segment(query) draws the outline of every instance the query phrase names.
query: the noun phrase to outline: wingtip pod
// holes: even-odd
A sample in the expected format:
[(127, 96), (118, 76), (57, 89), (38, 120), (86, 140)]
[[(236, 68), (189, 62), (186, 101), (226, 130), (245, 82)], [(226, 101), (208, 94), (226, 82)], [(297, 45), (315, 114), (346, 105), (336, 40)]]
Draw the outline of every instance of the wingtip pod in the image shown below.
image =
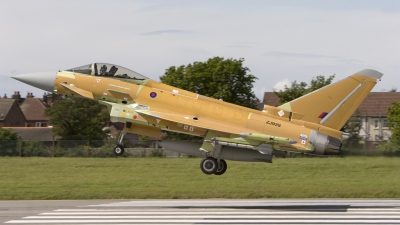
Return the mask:
[(375, 70), (369, 69), (366, 69), (362, 70), (356, 73), (356, 74), (368, 77), (379, 79), (383, 76), (383, 74)]

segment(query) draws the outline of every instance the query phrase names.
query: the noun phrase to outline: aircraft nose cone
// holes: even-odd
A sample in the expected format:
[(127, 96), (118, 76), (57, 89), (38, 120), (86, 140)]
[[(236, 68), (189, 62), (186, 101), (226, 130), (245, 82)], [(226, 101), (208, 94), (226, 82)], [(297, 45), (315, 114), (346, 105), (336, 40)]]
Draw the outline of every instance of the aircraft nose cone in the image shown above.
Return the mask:
[(38, 73), (24, 74), (12, 76), (12, 78), (27, 84), (46, 91), (53, 92), (54, 90), (54, 84), (56, 76), (56, 72), (42, 72)]

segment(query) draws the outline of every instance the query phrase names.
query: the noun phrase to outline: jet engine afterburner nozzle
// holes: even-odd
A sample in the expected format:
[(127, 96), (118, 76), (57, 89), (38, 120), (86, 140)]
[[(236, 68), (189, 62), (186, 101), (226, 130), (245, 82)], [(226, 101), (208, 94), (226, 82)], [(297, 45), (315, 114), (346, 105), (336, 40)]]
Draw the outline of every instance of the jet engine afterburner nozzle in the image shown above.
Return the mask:
[(325, 134), (316, 131), (312, 131), (310, 136), (310, 140), (309, 143), (313, 145), (315, 149), (313, 153), (313, 154), (324, 155), (339, 155), (342, 144), (341, 140), (337, 138), (329, 136)]

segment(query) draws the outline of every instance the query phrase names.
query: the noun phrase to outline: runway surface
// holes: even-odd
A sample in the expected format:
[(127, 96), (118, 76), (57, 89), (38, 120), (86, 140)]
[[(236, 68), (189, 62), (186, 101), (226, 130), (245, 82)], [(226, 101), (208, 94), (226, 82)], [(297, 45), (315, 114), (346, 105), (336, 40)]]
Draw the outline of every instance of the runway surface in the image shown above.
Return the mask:
[(325, 200), (297, 200), (270, 200), (266, 199), (248, 200), (236, 200), (214, 199), (212, 200), (98, 200), (66, 201), (0, 201), (0, 222), (4, 224), (121, 224), (400, 224), (400, 200), (349, 200), (345, 199)]

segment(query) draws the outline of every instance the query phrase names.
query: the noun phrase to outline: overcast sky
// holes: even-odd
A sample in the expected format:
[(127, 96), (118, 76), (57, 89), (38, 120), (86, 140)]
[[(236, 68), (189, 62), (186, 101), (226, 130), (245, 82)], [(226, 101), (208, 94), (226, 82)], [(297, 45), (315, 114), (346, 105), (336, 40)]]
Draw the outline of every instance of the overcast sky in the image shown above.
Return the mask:
[(197, 1), (127, 0), (68, 0), (63, 1), (51, 0), (1, 0), (0, 5), (0, 96), (6, 94), (10, 97), (16, 91), (20, 91), (24, 98), (27, 92), (33, 92), (36, 97), (41, 97), (44, 92), (13, 80), (10, 76), (20, 74), (45, 71), (56, 71), (75, 67), (95, 62), (104, 62), (113, 63), (133, 70), (158, 81), (168, 67), (186, 65), (195, 61), (204, 61), (215, 56), (238, 59), (245, 58), (244, 63), (259, 80), (254, 85), (255, 94), (262, 100), (263, 92), (272, 90), (295, 80), (308, 82), (314, 77), (321, 75), (327, 76), (336, 74), (335, 82), (366, 68), (377, 70), (385, 74), (373, 91), (386, 91), (392, 88), (400, 88), (400, 1), (394, 0), (303, 0), (218, 1), (210, 0)]

